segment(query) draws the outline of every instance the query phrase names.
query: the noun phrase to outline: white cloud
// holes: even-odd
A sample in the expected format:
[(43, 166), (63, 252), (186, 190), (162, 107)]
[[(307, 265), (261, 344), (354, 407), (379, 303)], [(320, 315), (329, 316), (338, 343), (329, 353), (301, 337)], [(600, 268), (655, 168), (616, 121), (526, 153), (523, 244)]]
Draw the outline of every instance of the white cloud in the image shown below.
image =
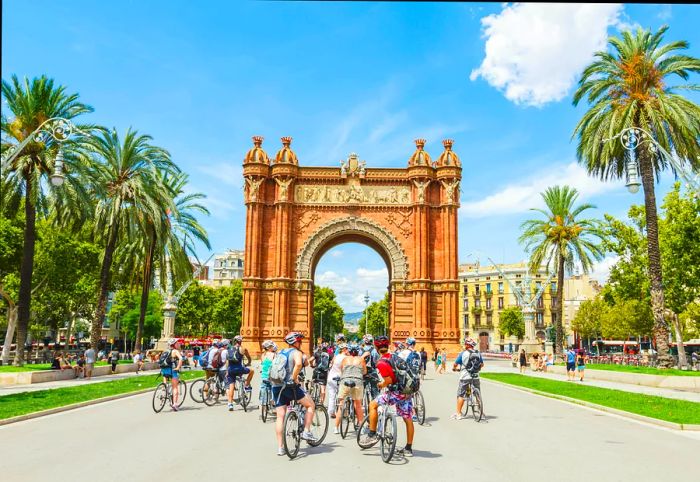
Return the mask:
[(480, 66), (471, 73), (471, 81), (481, 77), (491, 85), (504, 92), (506, 98), (518, 104), (541, 106), (549, 102), (560, 100), (566, 96), (582, 70), (592, 60), (594, 51), (605, 50), (609, 26), (619, 26), (622, 4), (553, 4), (517, 3), (512, 5), (505, 5), (500, 13), (487, 16), (481, 20), (486, 40), (485, 57)]
[(353, 273), (344, 276), (332, 271), (326, 271), (317, 275), (315, 281), (317, 285), (332, 288), (336, 294), (338, 303), (347, 312), (355, 312), (364, 310), (365, 306), (364, 298), (368, 293), (370, 298), (370, 303), (380, 300), (385, 295), (388, 284), (388, 270), (384, 268), (376, 270), (371, 270), (363, 268), (359, 268)]
[(602, 284), (606, 283), (609, 277), (611, 268), (618, 262), (619, 258), (618, 256), (608, 256), (599, 262), (594, 264), (593, 269), (591, 273), (591, 277), (597, 281)]
[(566, 185), (576, 188), (579, 192), (579, 200), (625, 187), (618, 182), (604, 182), (596, 178), (588, 176), (585, 169), (574, 161), (567, 164), (551, 165), (523, 181), (510, 184), (480, 200), (463, 202), (460, 211), (461, 215), (468, 218), (480, 218), (497, 215), (504, 215), (525, 212), (534, 207), (543, 207), (543, 202), (540, 194), (549, 187), (555, 185)]
[(672, 6), (670, 5), (664, 5), (660, 7), (660, 10), (656, 17), (660, 19), (660, 20), (665, 21), (670, 20), (673, 16), (672, 10)]
[(218, 182), (239, 188), (243, 187), (243, 181), (242, 166), (240, 162), (216, 162), (196, 165), (198, 170), (210, 176), (215, 178)]
[(330, 254), (332, 257), (337, 258), (341, 257), (345, 254), (344, 251), (343, 251), (339, 249), (335, 249), (331, 251)]

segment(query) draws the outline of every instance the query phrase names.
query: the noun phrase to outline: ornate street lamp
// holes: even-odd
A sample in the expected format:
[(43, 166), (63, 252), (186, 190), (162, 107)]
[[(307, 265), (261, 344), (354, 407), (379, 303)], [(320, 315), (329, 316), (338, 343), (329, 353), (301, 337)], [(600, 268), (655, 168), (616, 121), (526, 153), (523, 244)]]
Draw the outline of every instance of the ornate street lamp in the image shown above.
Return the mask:
[(370, 299), (369, 295), (367, 290), (365, 295), (364, 300), (366, 304), (365, 315), (365, 334), (369, 333), (368, 332), (368, 304), (370, 300)]

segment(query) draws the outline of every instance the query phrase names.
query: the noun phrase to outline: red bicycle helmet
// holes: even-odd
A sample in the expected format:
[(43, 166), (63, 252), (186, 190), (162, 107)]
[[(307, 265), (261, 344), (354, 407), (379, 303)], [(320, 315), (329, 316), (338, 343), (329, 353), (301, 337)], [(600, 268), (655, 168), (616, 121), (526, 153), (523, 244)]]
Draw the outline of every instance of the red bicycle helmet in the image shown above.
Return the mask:
[(389, 338), (385, 336), (379, 336), (374, 340), (374, 344), (377, 349), (384, 348), (388, 348), (390, 344)]

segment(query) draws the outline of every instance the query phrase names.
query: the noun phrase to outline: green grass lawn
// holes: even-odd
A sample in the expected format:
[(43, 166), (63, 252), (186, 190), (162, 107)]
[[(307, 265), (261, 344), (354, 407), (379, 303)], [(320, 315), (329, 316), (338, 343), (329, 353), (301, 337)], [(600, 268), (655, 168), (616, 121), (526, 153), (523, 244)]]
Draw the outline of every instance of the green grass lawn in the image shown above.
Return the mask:
[(666, 398), (584, 385), (577, 382), (563, 382), (517, 374), (503, 373), (481, 373), (483, 378), (553, 394), (564, 396), (629, 412), (670, 422), (686, 424), (700, 424), (700, 403)]
[[(10, 365), (4, 365), (0, 366), (0, 372), (17, 372), (36, 371), (51, 370), (51, 363), (44, 363), (42, 364), (29, 364), (19, 367), (14, 366)], [(109, 365), (110, 363), (105, 361), (95, 362), (95, 366), (100, 366)], [(134, 362), (131, 360), (121, 360), (117, 363), (122, 364), (131, 364)]]
[[(137, 391), (155, 386), (162, 380), (153, 374), (149, 375), (137, 376), (108, 382), (92, 383), (78, 386), (56, 389), (51, 389), (0, 396), (0, 419), (4, 419), (35, 412), (100, 398), (125, 393)], [(202, 377), (204, 373), (200, 370), (181, 372), (181, 378), (188, 380)]]
[(670, 375), (677, 376), (700, 376), (700, 371), (688, 371), (680, 370), (675, 368), (671, 369), (661, 369), (648, 367), (608, 364), (588, 364), (585, 369), (613, 371), (626, 372), (640, 374), (646, 374), (666, 376)]

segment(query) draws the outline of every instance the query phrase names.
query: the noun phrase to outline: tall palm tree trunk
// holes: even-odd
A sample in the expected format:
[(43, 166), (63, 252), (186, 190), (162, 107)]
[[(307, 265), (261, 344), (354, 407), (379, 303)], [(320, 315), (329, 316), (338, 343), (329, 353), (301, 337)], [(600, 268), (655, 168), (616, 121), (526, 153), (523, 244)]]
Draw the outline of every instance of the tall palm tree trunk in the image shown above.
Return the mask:
[(29, 174), (25, 174), (25, 223), (23, 252), (20, 269), (20, 283), (17, 307), (17, 347), (14, 362), (14, 366), (20, 366), (24, 364), (24, 348), (27, 337), (30, 313), (33, 267), (36, 236), (35, 226), (36, 220), (36, 207), (34, 203), (34, 198), (33, 187)]
[(658, 235), (658, 217), (655, 197), (654, 180), (654, 173), (651, 154), (644, 145), (639, 151), (639, 163), (644, 191), (647, 237), (647, 245), (649, 265), (651, 304), (654, 321), (653, 331), (658, 355), (659, 366), (667, 368), (673, 366), (673, 360), (669, 353), (669, 329), (664, 317), (664, 298), (662, 276), (661, 258)]
[(5, 300), (8, 306), (7, 311), (7, 322), (8, 322), (5, 339), (0, 359), (3, 365), (7, 365), (9, 362), (11, 346), (15, 335), (17, 320), (17, 306), (9, 295), (0, 287), (0, 294)]
[(556, 297), (557, 299), (555, 308), (556, 318), (556, 339), (555, 354), (558, 355), (563, 356), (564, 350), (563, 351), (564, 343), (563, 314), (564, 276), (564, 266), (565, 260), (561, 253), (558, 257), (557, 280), (557, 292)]
[(96, 310), (94, 318), (92, 322), (90, 343), (93, 349), (97, 350), (101, 337), (101, 332), (106, 310), (107, 297), (110, 283), (111, 267), (113, 256), (116, 246), (118, 231), (118, 223), (114, 223), (110, 228), (107, 245), (105, 250), (100, 277), (100, 289), (98, 297)]
[(152, 268), (155, 254), (156, 244), (156, 238), (155, 233), (152, 233), (152, 237), (146, 261), (144, 264), (143, 273), (143, 282), (140, 307), (140, 311), (136, 335), (135, 350), (140, 351), (142, 348), (142, 342), (145, 318), (152, 278)]

